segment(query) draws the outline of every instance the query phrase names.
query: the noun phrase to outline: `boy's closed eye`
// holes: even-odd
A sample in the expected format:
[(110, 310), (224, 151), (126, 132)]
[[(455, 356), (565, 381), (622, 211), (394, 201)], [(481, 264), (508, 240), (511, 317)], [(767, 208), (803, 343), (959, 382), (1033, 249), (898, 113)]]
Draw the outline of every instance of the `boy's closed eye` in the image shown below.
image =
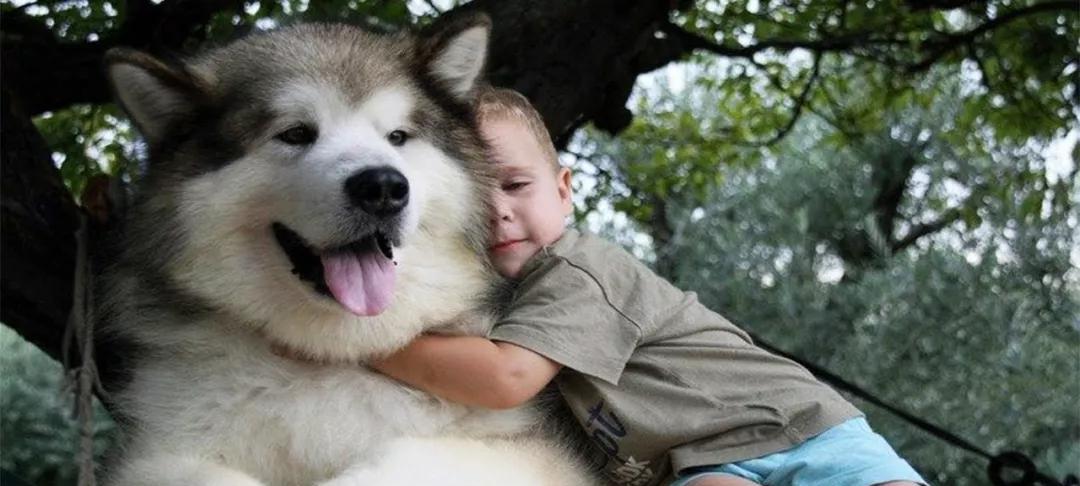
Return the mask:
[(503, 184), (502, 189), (504, 191), (510, 192), (522, 189), (529, 185), (529, 181), (514, 181)]

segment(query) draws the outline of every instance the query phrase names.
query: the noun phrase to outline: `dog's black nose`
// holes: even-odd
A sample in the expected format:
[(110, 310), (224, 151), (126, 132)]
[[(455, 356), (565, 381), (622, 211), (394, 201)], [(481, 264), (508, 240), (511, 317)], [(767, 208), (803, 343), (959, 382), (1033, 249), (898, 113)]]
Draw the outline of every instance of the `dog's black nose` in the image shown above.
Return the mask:
[(380, 167), (362, 171), (349, 177), (345, 183), (345, 190), (352, 203), (374, 216), (381, 217), (393, 216), (400, 212), (407, 204), (409, 199), (409, 187), (408, 180), (398, 170), (387, 167)]

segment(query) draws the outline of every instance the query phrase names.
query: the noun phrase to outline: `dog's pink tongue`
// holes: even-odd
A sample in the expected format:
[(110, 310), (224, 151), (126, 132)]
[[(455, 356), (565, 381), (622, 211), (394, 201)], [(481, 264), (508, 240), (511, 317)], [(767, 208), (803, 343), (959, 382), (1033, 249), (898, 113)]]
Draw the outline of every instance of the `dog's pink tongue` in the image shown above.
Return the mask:
[(390, 304), (396, 280), (395, 266), (392, 261), (376, 250), (359, 255), (349, 250), (321, 256), (326, 283), (335, 299), (347, 309), (357, 315), (372, 316), (382, 313)]

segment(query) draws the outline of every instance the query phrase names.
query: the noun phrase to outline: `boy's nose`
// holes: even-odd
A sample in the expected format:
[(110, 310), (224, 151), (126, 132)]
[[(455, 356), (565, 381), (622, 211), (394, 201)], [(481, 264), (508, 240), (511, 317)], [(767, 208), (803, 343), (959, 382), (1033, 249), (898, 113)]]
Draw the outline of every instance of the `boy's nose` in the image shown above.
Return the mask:
[(502, 222), (508, 222), (512, 221), (512, 215), (508, 212), (499, 211), (497, 208), (491, 219), (491, 224), (496, 224)]
[(509, 206), (502, 196), (496, 195), (493, 202), (493, 208), (492, 223), (496, 223), (500, 221), (511, 221), (512, 217), (512, 213), (509, 208)]

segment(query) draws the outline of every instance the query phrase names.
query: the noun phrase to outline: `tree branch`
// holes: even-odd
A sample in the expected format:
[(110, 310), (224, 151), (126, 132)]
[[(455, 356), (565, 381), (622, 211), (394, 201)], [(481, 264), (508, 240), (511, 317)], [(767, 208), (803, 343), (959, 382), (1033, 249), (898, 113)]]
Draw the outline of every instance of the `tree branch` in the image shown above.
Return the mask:
[(425, 2), (424, 2), (430, 9), (436, 13), (436, 15), (440, 15), (444, 13), (441, 9), (438, 8), (432, 0), (425, 0)]
[(172, 0), (157, 5), (144, 1), (130, 3), (127, 17), (116, 31), (102, 34), (102, 38), (95, 42), (61, 42), (47, 29), (40, 18), (27, 16), (24, 12), (16, 10), (6, 13), (0, 21), (3, 28), (2, 55), (4, 59), (3, 82), (19, 100), (30, 116), (80, 103), (103, 103), (111, 100), (111, 95), (103, 74), (102, 57), (109, 48), (122, 45), (160, 53), (182, 51), (187, 41), (217, 13), (242, 7), (243, 0)]
[(575, 159), (583, 160), (587, 161), (591, 163), (593, 162), (592, 156), (588, 155), (568, 149), (563, 148), (565, 149), (561, 149), (561, 152), (571, 155), (575, 157)]
[(961, 212), (959, 208), (953, 208), (945, 213), (938, 219), (932, 222), (916, 225), (901, 239), (891, 244), (890, 247), (893, 253), (901, 251), (911, 246), (920, 239), (928, 235), (938, 232), (956, 221), (961, 217)]
[(909, 7), (912, 11), (927, 10), (948, 10), (965, 7), (976, 4), (981, 5), (985, 5), (987, 0), (906, 0)]
[[(803, 113), (804, 107), (808, 105), (809, 96), (819, 76), (821, 60), (821, 52), (816, 52), (814, 58), (811, 73), (799, 95), (794, 98), (794, 105), (791, 116), (787, 123), (772, 137), (768, 140), (756, 142), (751, 142), (750, 145), (758, 147), (764, 147), (771, 146), (778, 142), (782, 139), (792, 130)], [(771, 81), (782, 91), (786, 91), (779, 85), (779, 80), (772, 76), (769, 76)], [(753, 63), (765, 72), (765, 67), (755, 62)]]
[(934, 221), (915, 225), (901, 239), (894, 242), (890, 245), (894, 253), (911, 246), (923, 237), (933, 234), (947, 227), (961, 218), (965, 209), (976, 209), (989, 188), (989, 183), (984, 182), (973, 185), (969, 194), (962, 203), (955, 207), (947, 210)]
[[(905, 46), (910, 40), (894, 37), (879, 37), (875, 31), (868, 30), (835, 35), (819, 40), (785, 39), (770, 39), (746, 46), (723, 45), (668, 22), (659, 27), (667, 39), (654, 64), (666, 59), (670, 62), (694, 50), (702, 50), (726, 57), (752, 58), (756, 53), (769, 49), (785, 51), (801, 48), (819, 53), (848, 51), (853, 55), (857, 55), (859, 50), (885, 46)], [(1076, 3), (1070, 0), (1054, 0), (1007, 12), (967, 32), (942, 36), (924, 43), (930, 52), (916, 63), (902, 63), (888, 57), (872, 56), (873, 61), (895, 67), (902, 67), (909, 73), (925, 71), (951, 52), (975, 40), (981, 35), (1025, 17), (1046, 12), (1076, 11)], [(914, 9), (945, 8), (949, 5), (968, 5), (982, 0), (933, 0), (927, 1), (911, 0)]]
[(1047, 12), (1061, 11), (1076, 12), (1076, 2), (1071, 0), (1062, 0), (1060, 1), (1052, 1), (1036, 4), (1028, 7), (1007, 12), (969, 31), (958, 34), (947, 35), (931, 42), (933, 46), (930, 53), (920, 61), (906, 67), (909, 73), (925, 71), (948, 54), (962, 46), (972, 42), (983, 34), (1006, 25), (1019, 19), (1032, 15)]
[(765, 40), (749, 46), (738, 46), (722, 45), (695, 33), (687, 31), (671, 23), (667, 23), (660, 29), (666, 34), (679, 41), (684, 48), (686, 52), (699, 49), (727, 57), (751, 58), (755, 54), (764, 50), (773, 49), (781, 51), (788, 51), (801, 48), (813, 51), (817, 53), (842, 51), (861, 46), (880, 45), (900, 45), (907, 42), (903, 39), (897, 38), (875, 37), (873, 32), (852, 32), (816, 41), (792, 39), (777, 39)]
[(848, 140), (853, 141), (860, 139), (864, 134), (850, 130), (850, 126), (858, 126), (846, 114), (841, 112), (845, 109), (832, 95), (827, 84), (822, 82), (819, 91), (828, 106), (830, 113), (826, 114), (812, 106), (810, 108), (811, 112), (818, 116), (827, 123), (835, 130), (845, 136)]
[(890, 163), (891, 156), (885, 155), (887, 162), (874, 164), (871, 178), (874, 183), (874, 188), (877, 192), (873, 202), (873, 209), (878, 230), (884, 235), (887, 241), (892, 241), (895, 229), (895, 222), (915, 168), (919, 165), (920, 158), (913, 153), (906, 153), (898, 162)]

